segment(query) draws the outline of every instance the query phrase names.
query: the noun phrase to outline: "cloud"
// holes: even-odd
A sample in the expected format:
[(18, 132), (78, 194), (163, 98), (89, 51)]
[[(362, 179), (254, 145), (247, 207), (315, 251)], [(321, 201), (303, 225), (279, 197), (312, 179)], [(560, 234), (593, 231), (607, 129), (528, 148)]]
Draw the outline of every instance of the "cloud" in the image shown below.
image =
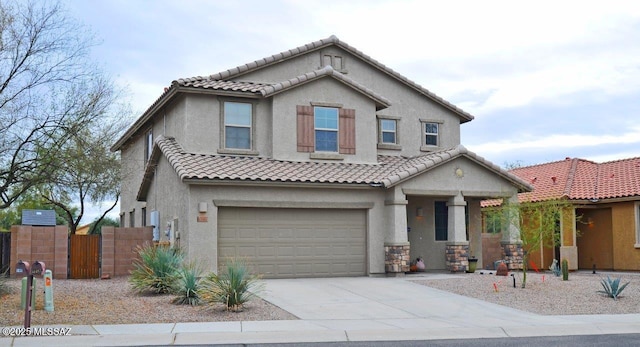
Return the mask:
[(640, 150), (640, 125), (627, 129), (627, 131), (618, 135), (567, 134), (551, 134), (551, 135), (534, 139), (510, 139), (499, 141), (495, 141), (469, 146), (472, 151), (484, 154), (490, 154), (512, 152), (516, 152), (519, 150), (539, 150), (544, 149), (563, 150), (580, 147), (594, 147), (608, 145), (622, 145), (637, 144)]

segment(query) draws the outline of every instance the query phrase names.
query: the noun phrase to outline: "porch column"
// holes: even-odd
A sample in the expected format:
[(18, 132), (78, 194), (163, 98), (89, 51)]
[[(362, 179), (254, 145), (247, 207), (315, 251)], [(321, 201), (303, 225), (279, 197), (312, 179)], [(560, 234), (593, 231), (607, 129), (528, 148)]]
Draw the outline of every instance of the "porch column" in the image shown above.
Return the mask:
[(385, 272), (390, 276), (404, 275), (404, 273), (409, 271), (410, 263), (410, 249), (407, 232), (407, 216), (406, 207), (408, 203), (406, 197), (398, 187), (394, 187), (385, 201), (385, 212), (387, 224), (387, 232), (385, 236), (384, 250), (385, 254)]
[(576, 242), (576, 213), (574, 207), (563, 209), (561, 216), (560, 233), (561, 233), (560, 258), (568, 260), (569, 270), (577, 270), (578, 258), (578, 252)]
[[(513, 216), (507, 216), (508, 224), (502, 232), (502, 239), (501, 243), (503, 251), (503, 257), (509, 269), (522, 269), (523, 254), (522, 243), (520, 236), (520, 226), (518, 223), (520, 219), (518, 210), (513, 209), (504, 213), (513, 213), (518, 214)], [(517, 194), (513, 194), (509, 199), (509, 204), (517, 204), (518, 202)]]
[(448, 211), (448, 241), (446, 245), (446, 266), (449, 271), (454, 272), (464, 272), (468, 269), (469, 245), (466, 234), (465, 208), (466, 204), (460, 191), (458, 194), (447, 201)]

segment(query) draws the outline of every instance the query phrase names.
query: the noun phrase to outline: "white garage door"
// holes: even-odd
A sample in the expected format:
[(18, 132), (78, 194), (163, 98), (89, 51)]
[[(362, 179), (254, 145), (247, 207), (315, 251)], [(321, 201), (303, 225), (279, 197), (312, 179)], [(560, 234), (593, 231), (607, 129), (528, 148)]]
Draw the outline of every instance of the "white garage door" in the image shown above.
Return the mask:
[(340, 276), (363, 276), (366, 271), (366, 225), (365, 210), (302, 209), (236, 208), (224, 207), (218, 211), (218, 238), (219, 264), (224, 264), (226, 259), (237, 258), (246, 260), (256, 272), (267, 278), (325, 277)]

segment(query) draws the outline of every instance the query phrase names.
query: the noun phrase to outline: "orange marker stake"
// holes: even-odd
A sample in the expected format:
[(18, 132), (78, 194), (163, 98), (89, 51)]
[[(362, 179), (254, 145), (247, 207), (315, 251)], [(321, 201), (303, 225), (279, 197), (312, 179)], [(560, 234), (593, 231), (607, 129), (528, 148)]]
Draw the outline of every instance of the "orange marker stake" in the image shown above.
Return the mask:
[(493, 285), (494, 287), (494, 291), (497, 292), (498, 292), (498, 288), (496, 283), (494, 281)]
[(543, 274), (542, 279), (543, 284), (545, 281), (545, 277)]

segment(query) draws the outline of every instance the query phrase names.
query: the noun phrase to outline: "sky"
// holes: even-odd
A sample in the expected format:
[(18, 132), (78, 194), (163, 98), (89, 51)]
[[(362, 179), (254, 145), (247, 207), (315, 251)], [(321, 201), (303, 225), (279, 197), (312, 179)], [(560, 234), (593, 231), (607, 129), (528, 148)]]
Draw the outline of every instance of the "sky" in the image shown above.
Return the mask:
[(63, 0), (69, 15), (85, 25), (101, 41), (92, 51), (93, 58), (121, 85), (128, 89), (136, 118), (158, 98), (165, 87), (178, 78), (209, 75), (333, 35), (473, 115), (476, 119), (461, 126), (461, 143), (470, 150), (500, 166), (530, 165), (576, 157), (601, 162), (640, 156), (640, 1), (547, 1), (525, 2), (507, 1), (299, 0), (246, 0), (242, 1), (166, 0)]

